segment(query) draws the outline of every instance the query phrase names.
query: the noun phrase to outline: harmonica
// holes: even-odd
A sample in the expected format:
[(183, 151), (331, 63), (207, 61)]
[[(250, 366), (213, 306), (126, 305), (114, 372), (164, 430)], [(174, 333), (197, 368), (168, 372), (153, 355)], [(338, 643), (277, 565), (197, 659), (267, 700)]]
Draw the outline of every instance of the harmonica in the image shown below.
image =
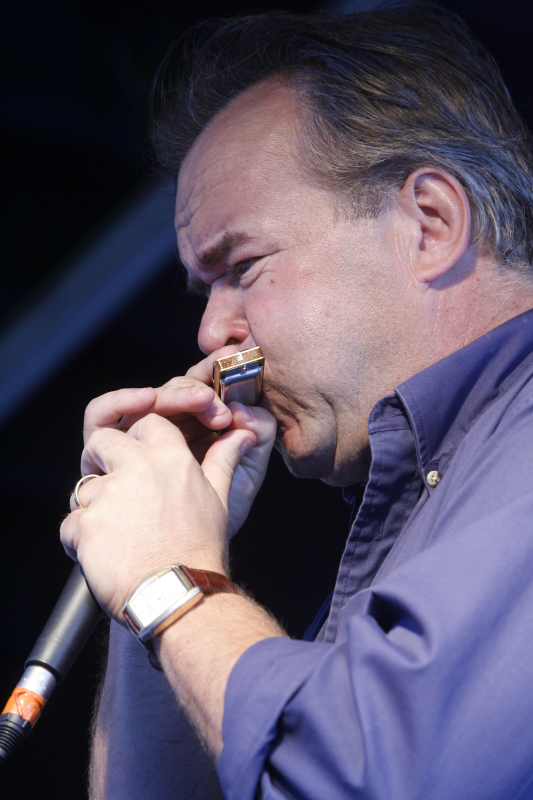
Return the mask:
[(214, 361), (213, 368), (213, 388), (225, 405), (232, 401), (237, 401), (246, 405), (257, 405), (261, 396), (264, 366), (264, 357), (260, 347), (255, 347)]

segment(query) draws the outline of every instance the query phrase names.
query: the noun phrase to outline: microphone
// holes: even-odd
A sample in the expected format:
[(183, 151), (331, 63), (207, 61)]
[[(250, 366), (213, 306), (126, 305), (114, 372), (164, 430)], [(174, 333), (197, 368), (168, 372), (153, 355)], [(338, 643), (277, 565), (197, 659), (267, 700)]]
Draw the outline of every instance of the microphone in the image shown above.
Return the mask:
[(0, 764), (4, 763), (32, 730), (53, 690), (64, 678), (104, 613), (93, 595), (78, 564), (76, 564), (43, 630), (25, 663), (25, 672), (9, 699), (0, 717)]

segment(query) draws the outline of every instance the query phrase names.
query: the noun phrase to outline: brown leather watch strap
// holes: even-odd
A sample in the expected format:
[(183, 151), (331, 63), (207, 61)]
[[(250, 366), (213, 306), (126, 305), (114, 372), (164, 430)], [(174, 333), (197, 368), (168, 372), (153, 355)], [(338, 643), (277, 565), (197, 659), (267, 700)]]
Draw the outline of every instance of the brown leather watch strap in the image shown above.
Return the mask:
[(219, 573), (205, 570), (195, 569), (180, 565), (181, 570), (193, 584), (202, 590), (202, 592), (207, 594), (211, 593), (222, 592), (239, 593), (238, 587), (227, 577)]

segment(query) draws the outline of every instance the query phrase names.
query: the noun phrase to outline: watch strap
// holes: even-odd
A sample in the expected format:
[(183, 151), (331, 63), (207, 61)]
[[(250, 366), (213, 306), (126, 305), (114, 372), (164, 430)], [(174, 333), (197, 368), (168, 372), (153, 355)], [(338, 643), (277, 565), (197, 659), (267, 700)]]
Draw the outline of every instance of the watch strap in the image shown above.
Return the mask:
[(239, 589), (231, 580), (224, 575), (220, 573), (204, 570), (189, 568), (184, 565), (180, 565), (180, 569), (189, 579), (194, 585), (201, 589), (204, 594), (210, 594), (218, 592), (223, 592), (238, 593)]

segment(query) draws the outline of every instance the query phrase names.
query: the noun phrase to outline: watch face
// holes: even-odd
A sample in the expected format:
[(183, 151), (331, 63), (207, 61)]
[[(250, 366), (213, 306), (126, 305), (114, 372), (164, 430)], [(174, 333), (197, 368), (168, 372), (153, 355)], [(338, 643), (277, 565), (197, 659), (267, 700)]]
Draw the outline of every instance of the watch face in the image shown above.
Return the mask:
[(187, 595), (191, 587), (186, 586), (174, 570), (170, 569), (162, 574), (157, 574), (142, 582), (127, 603), (130, 615), (134, 615), (139, 628), (144, 628)]

